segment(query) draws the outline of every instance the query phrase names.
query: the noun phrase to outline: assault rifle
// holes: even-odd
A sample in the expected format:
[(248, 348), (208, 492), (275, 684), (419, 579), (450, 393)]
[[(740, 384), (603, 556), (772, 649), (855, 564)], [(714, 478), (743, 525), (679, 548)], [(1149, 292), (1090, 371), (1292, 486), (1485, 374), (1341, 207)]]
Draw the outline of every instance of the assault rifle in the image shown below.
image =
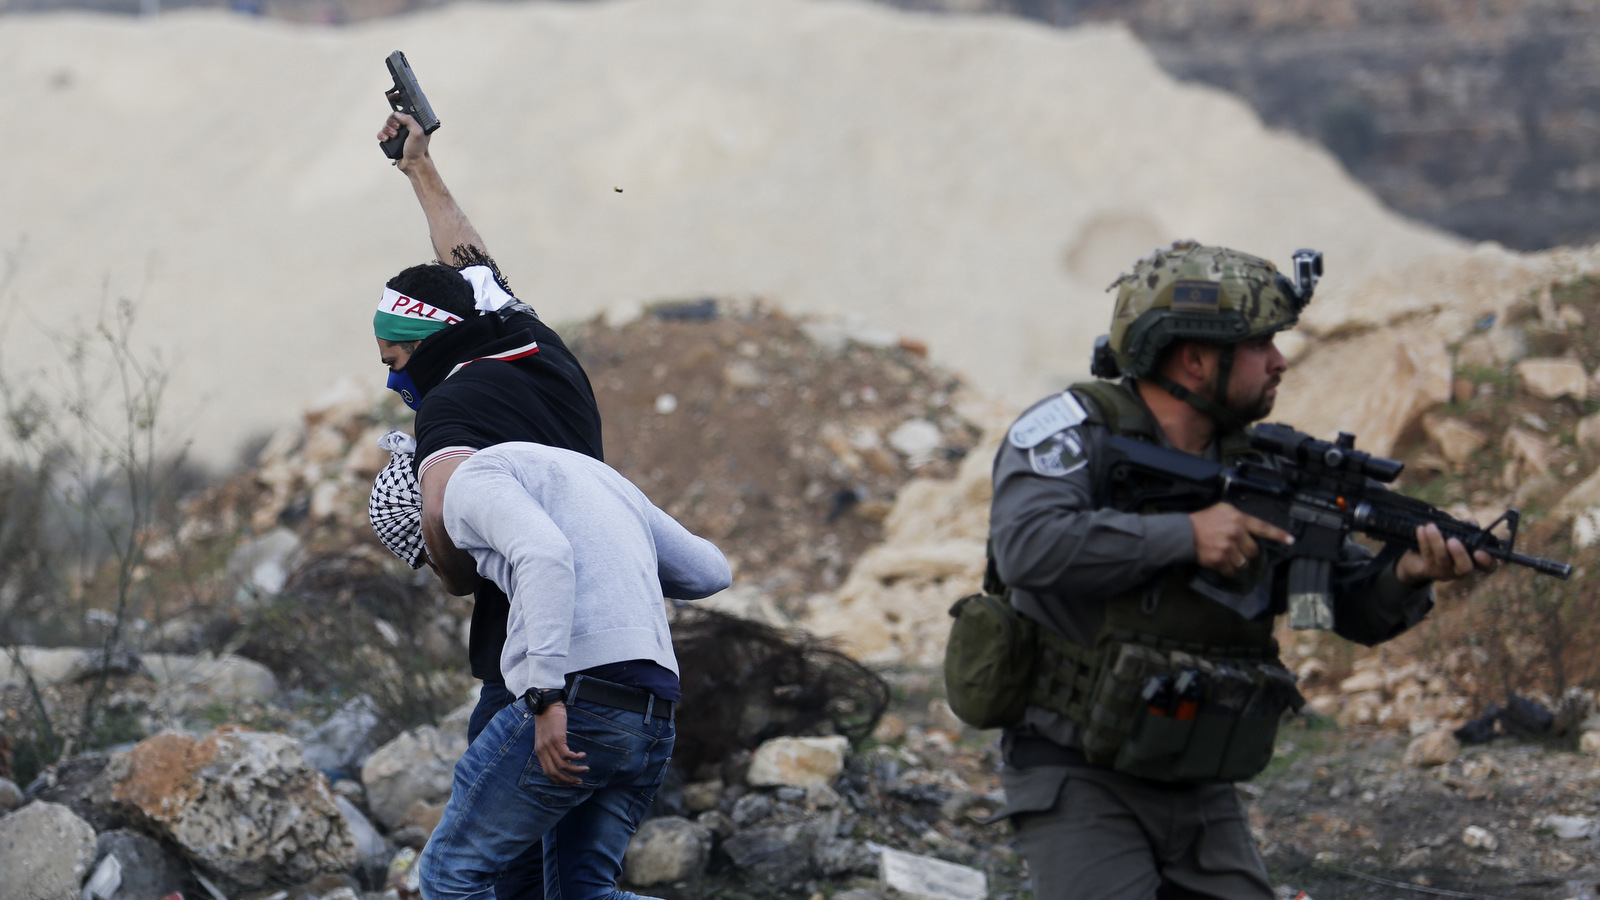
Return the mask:
[[(1292, 545), (1261, 541), (1269, 561), (1288, 559), (1289, 625), (1297, 629), (1332, 629), (1333, 568), (1350, 533), (1359, 532), (1387, 545), (1373, 565), (1390, 565), (1405, 549), (1417, 550), (1416, 529), (1434, 523), (1446, 539), (1458, 538), (1469, 552), (1482, 551), (1494, 558), (1566, 580), (1572, 572), (1569, 564), (1519, 553), (1514, 548), (1521, 512), (1511, 508), (1485, 528), (1455, 518), (1431, 505), (1384, 487), (1400, 474), (1405, 463), (1354, 450), (1354, 435), (1342, 432), (1334, 443), (1319, 440), (1283, 424), (1262, 424), (1254, 427), (1250, 444), (1275, 461), (1243, 461), (1233, 467), (1122, 436), (1110, 436), (1105, 446), (1111, 490), (1119, 507), (1153, 511), (1194, 511), (1224, 501), (1295, 536)], [(1205, 595), (1248, 614), (1261, 608), (1258, 601), (1207, 569), (1192, 585)], [(1503, 524), (1507, 532), (1504, 538), (1492, 532)]]
[[(386, 63), (394, 83), (385, 95), (394, 111), (411, 115), (426, 134), (432, 134), (440, 125), (440, 121), (433, 111), (403, 53), (397, 49), (386, 58)], [(401, 158), (409, 130), (407, 126), (401, 126), (394, 138), (380, 142), (380, 147), (388, 158), (397, 161)]]

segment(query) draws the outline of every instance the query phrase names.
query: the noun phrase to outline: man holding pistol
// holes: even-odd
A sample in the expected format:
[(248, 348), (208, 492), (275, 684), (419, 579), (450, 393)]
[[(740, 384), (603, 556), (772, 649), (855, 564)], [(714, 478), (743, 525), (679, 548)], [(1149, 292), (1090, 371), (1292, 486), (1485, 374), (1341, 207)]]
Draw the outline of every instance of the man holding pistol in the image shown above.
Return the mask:
[[(1282, 564), (1268, 561), (1260, 542), (1292, 542), (1291, 535), (1224, 502), (1186, 514), (1128, 507), (1103, 469), (1107, 439), (1118, 434), (1227, 464), (1254, 457), (1246, 426), (1270, 414), (1286, 362), (1273, 337), (1296, 323), (1315, 281), (1290, 281), (1266, 260), (1229, 249), (1180, 241), (1141, 260), (1120, 280), (1109, 339), (1097, 347), (1095, 373), (1105, 380), (1079, 384), (1032, 407), (1012, 426), (995, 459), (991, 517), (992, 565), (1016, 610), (1039, 625), (1039, 668), (1021, 720), (1006, 729), (1003, 743), (1006, 807), (1040, 899), (1273, 898), (1272, 890), (1233, 785), (1264, 768), (1282, 711), (1300, 701), (1272, 636), (1274, 618), (1287, 608)], [(1493, 560), (1428, 526), (1417, 533), (1419, 549), (1372, 563), (1373, 553), (1350, 541), (1335, 566), (1334, 631), (1366, 646), (1393, 638), (1419, 621), (1433, 606), (1430, 583), (1493, 567)], [(1133, 670), (1141, 679), (1118, 690), (1105, 689)]]

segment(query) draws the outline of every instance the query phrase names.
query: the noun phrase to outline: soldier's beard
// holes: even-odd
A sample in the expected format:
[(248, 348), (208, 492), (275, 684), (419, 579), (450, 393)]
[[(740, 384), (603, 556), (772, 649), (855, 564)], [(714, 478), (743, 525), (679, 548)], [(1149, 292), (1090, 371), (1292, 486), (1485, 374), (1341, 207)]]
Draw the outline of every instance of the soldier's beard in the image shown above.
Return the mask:
[(1233, 414), (1245, 422), (1255, 422), (1266, 418), (1271, 412), (1274, 406), (1276, 397), (1275, 389), (1279, 382), (1278, 378), (1274, 378), (1262, 387), (1255, 397), (1240, 399), (1230, 387), (1229, 396), (1226, 406)]
[(1211, 379), (1205, 386), (1204, 396), (1213, 402), (1218, 402), (1242, 422), (1249, 423), (1265, 419), (1271, 412), (1275, 404), (1276, 389), (1280, 382), (1280, 378), (1274, 377), (1264, 384), (1254, 396), (1241, 396), (1239, 385), (1230, 380), (1226, 400), (1218, 400), (1217, 377), (1214, 373)]

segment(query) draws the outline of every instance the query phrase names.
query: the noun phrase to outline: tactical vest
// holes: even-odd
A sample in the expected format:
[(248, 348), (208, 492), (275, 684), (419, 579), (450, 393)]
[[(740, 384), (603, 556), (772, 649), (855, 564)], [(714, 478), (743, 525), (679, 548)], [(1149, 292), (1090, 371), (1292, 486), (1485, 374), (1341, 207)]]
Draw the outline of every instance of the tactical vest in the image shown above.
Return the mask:
[[(1174, 566), (1154, 582), (1107, 601), (1104, 620), (1091, 647), (1079, 645), (1009, 609), (1009, 590), (1000, 582), (991, 557), (983, 594), (963, 599), (952, 612), (958, 623), (952, 634), (953, 651), (972, 658), (984, 653), (970, 631), (961, 637), (962, 617), (983, 618), (992, 632), (1007, 631), (1009, 661), (994, 659), (1000, 675), (1020, 676), (1017, 659), (1032, 659), (1025, 681), (1019, 680), (1002, 717), (1019, 721), (1023, 706), (1038, 706), (1062, 714), (1078, 726), (1080, 748), (1089, 762), (1141, 777), (1170, 782), (1235, 781), (1254, 776), (1269, 762), (1282, 710), (1302, 703), (1291, 675), (1280, 663), (1271, 617), (1251, 621), (1191, 588), (1199, 566)], [(1114, 433), (1157, 444), (1157, 425), (1146, 409), (1121, 386), (1106, 381), (1073, 385), (1071, 391), (1094, 402), (1085, 405), (1089, 420)], [(1239, 429), (1218, 437), (1221, 462), (1231, 464), (1260, 455), (1250, 447), (1248, 432)], [(1117, 507), (1101, 454), (1091, 460), (1095, 490), (1096, 508)], [(1247, 586), (1267, 575), (1260, 556), (1243, 580)], [(947, 650), (947, 687), (951, 667)]]

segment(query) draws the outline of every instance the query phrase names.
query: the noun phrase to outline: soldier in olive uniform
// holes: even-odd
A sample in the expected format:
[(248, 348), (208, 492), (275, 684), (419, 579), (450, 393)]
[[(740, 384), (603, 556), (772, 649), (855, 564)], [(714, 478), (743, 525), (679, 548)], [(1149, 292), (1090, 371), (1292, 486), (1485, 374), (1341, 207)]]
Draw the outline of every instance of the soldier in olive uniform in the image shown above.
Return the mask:
[[(1111, 898), (1270, 898), (1274, 895), (1233, 785), (1264, 767), (1283, 708), (1300, 702), (1271, 635), (1273, 619), (1287, 606), (1279, 564), (1269, 563), (1257, 541), (1291, 542), (1287, 533), (1224, 502), (1186, 514), (1122, 508), (1096, 461), (1109, 435), (1120, 434), (1228, 464), (1250, 454), (1247, 425), (1270, 414), (1286, 363), (1273, 337), (1294, 325), (1315, 283), (1292, 283), (1265, 260), (1232, 250), (1181, 241), (1140, 261), (1113, 286), (1119, 288), (1109, 339), (1097, 346), (1095, 375), (1125, 378), (1079, 384), (1032, 407), (1013, 425), (996, 458), (991, 518), (992, 562), (1017, 611), (1039, 623), (1042, 677), (1020, 722), (1006, 729), (1003, 745), (1006, 804), (1040, 900)], [(1418, 532), (1419, 549), (1368, 565), (1374, 554), (1351, 542), (1335, 569), (1334, 631), (1365, 646), (1393, 638), (1419, 621), (1433, 606), (1431, 583), (1494, 565), (1430, 525)], [(1177, 680), (1149, 677), (1136, 710), (1105, 710), (1091, 693), (1104, 668), (1123, 658), (1160, 658)], [(1237, 587), (1229, 606), (1195, 587), (1203, 569)], [(1151, 720), (1108, 741), (1089, 723), (1130, 716)], [(1244, 678), (1244, 700), (1229, 707), (1222, 699), (1227, 678)], [(1165, 742), (1141, 756), (1138, 740)]]

